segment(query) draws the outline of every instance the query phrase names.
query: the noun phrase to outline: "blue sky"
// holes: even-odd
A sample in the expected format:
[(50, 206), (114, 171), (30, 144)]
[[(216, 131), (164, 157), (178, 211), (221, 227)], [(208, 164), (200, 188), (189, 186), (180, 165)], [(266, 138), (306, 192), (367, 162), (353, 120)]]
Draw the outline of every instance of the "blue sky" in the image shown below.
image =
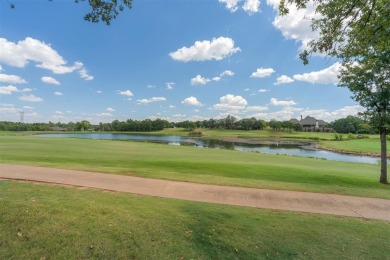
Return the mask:
[(175, 0), (134, 0), (132, 9), (122, 13), (108, 26), (102, 23), (95, 24), (84, 21), (83, 17), (90, 7), (85, 3), (75, 3), (69, 0), (37, 1), (12, 0), (17, 8), (11, 10), (7, 1), (0, 1), (0, 120), (19, 121), (20, 111), (24, 111), (24, 122), (63, 122), (87, 120), (94, 123), (131, 119), (162, 118), (172, 121), (195, 120), (223, 118), (230, 114), (239, 118), (253, 117), (266, 120), (274, 119), (285, 120), (302, 116), (312, 116), (328, 121), (355, 114), (362, 109), (351, 99), (349, 90), (337, 87), (338, 63), (328, 58), (318, 55), (311, 58), (309, 65), (304, 66), (297, 56), (308, 41), (317, 37), (310, 29), (308, 20), (302, 18), (315, 15), (311, 6), (307, 10), (298, 11), (293, 8), (287, 17), (279, 17), (276, 12), (278, 0), (261, 1), (257, 0)]

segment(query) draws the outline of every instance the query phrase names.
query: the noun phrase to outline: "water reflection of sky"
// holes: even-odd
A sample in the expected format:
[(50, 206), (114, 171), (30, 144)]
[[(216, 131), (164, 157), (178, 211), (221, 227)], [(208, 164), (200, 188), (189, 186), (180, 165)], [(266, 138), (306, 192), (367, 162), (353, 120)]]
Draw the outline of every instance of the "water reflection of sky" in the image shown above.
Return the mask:
[[(124, 134), (104, 134), (88, 133), (86, 134), (43, 134), (37, 136), (44, 137), (71, 138), (102, 139), (123, 140), (152, 141), (168, 143), (170, 145), (179, 145), (183, 144), (188, 145), (193, 145), (200, 148), (230, 149), (234, 150), (250, 152), (258, 152), (270, 154), (281, 154), (294, 156), (307, 157), (320, 158), (329, 160), (351, 162), (355, 162), (373, 164), (378, 164), (380, 160), (378, 158), (363, 156), (340, 154), (328, 151), (318, 150), (309, 150), (293, 145), (259, 145), (235, 143), (211, 139), (204, 139), (193, 137), (170, 136), (150, 135)], [(388, 164), (390, 164), (390, 160), (388, 160)]]

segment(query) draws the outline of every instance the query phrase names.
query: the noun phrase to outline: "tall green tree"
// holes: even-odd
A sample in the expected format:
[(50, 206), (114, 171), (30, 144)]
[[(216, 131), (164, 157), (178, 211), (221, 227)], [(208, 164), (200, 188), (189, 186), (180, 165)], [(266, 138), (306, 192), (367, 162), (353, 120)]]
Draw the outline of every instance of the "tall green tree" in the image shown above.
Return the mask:
[[(352, 98), (360, 104), (365, 110), (363, 114), (370, 120), (371, 125), (379, 131), (381, 143), (381, 166), (380, 183), (387, 184), (386, 136), (390, 129), (390, 12), (390, 0), (313, 0), (316, 6), (316, 11), (321, 17), (312, 19), (312, 29), (319, 32), (319, 38), (312, 40), (308, 45), (308, 49), (303, 51), (300, 56), (304, 64), (308, 63), (309, 57), (314, 53), (322, 53), (340, 60), (342, 64), (341, 69), (339, 86), (348, 88), (353, 94)], [(279, 11), (283, 15), (288, 13), (290, 4), (294, 4), (299, 8), (305, 8), (310, 0), (282, 0), (279, 7)]]

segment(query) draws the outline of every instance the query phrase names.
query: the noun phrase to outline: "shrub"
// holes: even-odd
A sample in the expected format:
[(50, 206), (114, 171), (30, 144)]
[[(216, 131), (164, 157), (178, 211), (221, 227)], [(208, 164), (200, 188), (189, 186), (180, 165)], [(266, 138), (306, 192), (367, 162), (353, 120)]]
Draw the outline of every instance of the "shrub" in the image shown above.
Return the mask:
[(190, 131), (188, 135), (191, 136), (202, 136), (202, 132), (200, 131), (191, 131), (191, 133)]

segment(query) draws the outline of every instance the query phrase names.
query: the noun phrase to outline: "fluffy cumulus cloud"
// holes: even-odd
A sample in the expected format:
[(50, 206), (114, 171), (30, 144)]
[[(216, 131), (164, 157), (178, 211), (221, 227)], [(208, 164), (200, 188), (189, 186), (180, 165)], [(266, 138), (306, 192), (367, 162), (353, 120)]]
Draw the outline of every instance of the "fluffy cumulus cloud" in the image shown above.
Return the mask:
[(32, 94), (28, 94), (30, 95), (22, 95), (19, 99), (23, 101), (32, 102), (39, 102), (43, 101), (43, 99)]
[(218, 110), (241, 110), (245, 108), (247, 104), (247, 101), (241, 96), (235, 96), (231, 94), (227, 94), (227, 95), (220, 97), (220, 103), (213, 106), (213, 109)]
[[(249, 14), (251, 14), (256, 13), (260, 11), (260, 0), (244, 0), (244, 4), (242, 5), (242, 9)], [(225, 5), (226, 9), (233, 13), (237, 11), (239, 8), (239, 3), (243, 1), (241, 0), (219, 0), (219, 2)]]
[(297, 74), (293, 76), (295, 80), (307, 82), (314, 84), (336, 84), (339, 82), (338, 77), (341, 64), (338, 62), (325, 69), (308, 73), (301, 74)]
[(108, 107), (106, 110), (109, 112), (114, 112), (116, 110), (110, 107)]
[(41, 81), (48, 84), (56, 85), (60, 85), (60, 82), (53, 78), (51, 77), (45, 76), (41, 78)]
[(260, 10), (260, 0), (246, 0), (243, 6), (242, 5), (243, 10), (249, 14), (253, 14), (259, 12)]
[(324, 109), (307, 109), (302, 111), (301, 113), (303, 117), (310, 116), (327, 121), (328, 122), (334, 121), (334, 120), (347, 117), (347, 116), (352, 115), (356, 116), (359, 112), (363, 112), (364, 108), (359, 105), (353, 105), (351, 106), (346, 106), (336, 110), (332, 111), (328, 111)]
[(10, 66), (21, 68), (23, 68), (31, 61), (36, 63), (36, 67), (49, 70), (56, 74), (61, 74), (70, 73), (75, 71), (79, 71), (81, 77), (87, 80), (91, 80), (91, 76), (83, 77), (85, 68), (81, 62), (76, 62), (72, 65), (68, 65), (66, 60), (55, 50), (51, 47), (51, 45), (39, 40), (28, 37), (23, 40), (16, 43), (15, 42), (11, 42), (4, 38), (0, 38), (0, 49), (2, 50), (0, 53), (0, 61)]
[(210, 41), (207, 40), (203, 41), (196, 41), (193, 46), (187, 47), (183, 47), (174, 52), (169, 53), (172, 59), (179, 61), (187, 62), (192, 61), (220, 60), (229, 56), (241, 50), (240, 48), (234, 46), (234, 42), (231, 38), (223, 37), (214, 38)]
[(234, 72), (229, 70), (227, 70), (223, 71), (220, 75), (220, 77), (227, 76), (233, 76), (236, 74)]
[(196, 77), (191, 79), (191, 85), (204, 85), (208, 83), (212, 80), (212, 81), (216, 81), (216, 82), (220, 81), (223, 77), (228, 76), (234, 76), (235, 74), (234, 72), (229, 70), (225, 70), (217, 76), (214, 77), (210, 80), (209, 78), (202, 77), (201, 75), (197, 75)]
[[(296, 41), (301, 42), (301, 49), (304, 49), (306, 47), (307, 43), (314, 39), (318, 39), (318, 33), (312, 31), (311, 26), (311, 18), (318, 18), (319, 15), (315, 13), (315, 6), (310, 1), (305, 8), (299, 10), (293, 5), (288, 5), (289, 9), (289, 14), (282, 16), (276, 15), (272, 25), (280, 31), (286, 39), (292, 39)], [(273, 7), (273, 8), (277, 13), (280, 1), (280, 0), (267, 0), (267, 4)]]
[(57, 96), (62, 96), (64, 94), (60, 92), (54, 92), (54, 95)]
[(241, 1), (239, 0), (219, 0), (219, 2), (225, 5), (226, 9), (228, 9), (231, 13), (232, 11), (232, 13), (237, 11), (238, 9), (238, 3)]
[(13, 85), (9, 85), (7, 86), (0, 86), (0, 94), (6, 95), (10, 95), (14, 93), (15, 92), (29, 92), (33, 90), (29, 88), (19, 89), (15, 86)]
[(134, 95), (130, 90), (126, 90), (124, 91), (118, 91), (118, 94), (121, 95), (129, 97), (135, 96)]
[(275, 98), (271, 98), (270, 100), (270, 104), (274, 106), (282, 106), (286, 107), (296, 105), (296, 103), (292, 100), (286, 101), (282, 101), (278, 100)]
[(209, 81), (210, 83), (210, 79), (202, 77), (201, 75), (197, 75), (197, 76), (191, 79), (191, 85), (204, 85), (208, 83)]
[(290, 83), (294, 82), (294, 79), (291, 78), (285, 75), (281, 75), (283, 76), (279, 76), (277, 79), (277, 82), (274, 83), (274, 85), (277, 85)]
[(9, 95), (13, 93), (13, 92), (17, 92), (19, 91), (17, 87), (12, 85), (7, 85), (9, 86), (0, 86), (0, 94), (7, 95)]
[(196, 97), (191, 96), (191, 97), (186, 98), (180, 103), (187, 105), (198, 106), (202, 106), (202, 103), (198, 101)]
[(27, 81), (19, 76), (15, 75), (0, 74), (0, 82), (2, 82), (12, 84), (26, 84), (27, 82)]
[(250, 77), (253, 78), (261, 78), (269, 76), (276, 71), (273, 70), (275, 69), (269, 68), (261, 68), (263, 67), (259, 68), (254, 72), (252, 73)]
[(267, 89), (259, 89), (258, 92), (260, 93), (264, 93), (268, 91)]
[(166, 98), (164, 97), (151, 97), (153, 98), (143, 99), (138, 99), (137, 102), (139, 104), (146, 104), (156, 102), (166, 101)]

